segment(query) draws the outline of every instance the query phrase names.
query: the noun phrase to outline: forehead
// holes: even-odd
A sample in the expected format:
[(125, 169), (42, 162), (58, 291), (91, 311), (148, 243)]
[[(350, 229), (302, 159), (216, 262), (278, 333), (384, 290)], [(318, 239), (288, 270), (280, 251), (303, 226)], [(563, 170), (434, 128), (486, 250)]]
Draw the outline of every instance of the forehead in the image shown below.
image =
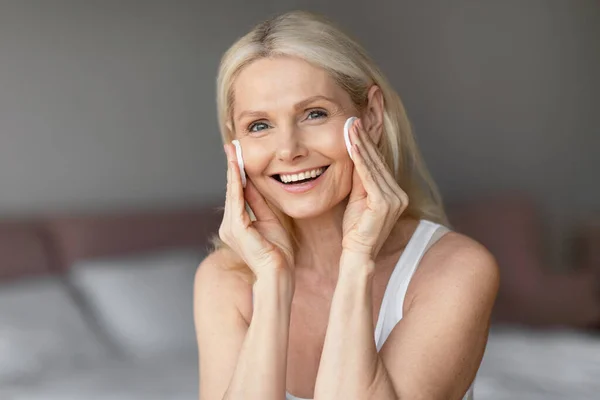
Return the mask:
[(255, 110), (267, 110), (272, 108), (292, 106), (297, 102), (311, 96), (322, 95), (342, 101), (348, 97), (346, 93), (324, 69), (315, 66), (301, 59), (289, 57), (277, 57), (275, 58), (265, 58), (254, 61), (243, 69), (234, 82), (233, 89), (235, 102), (234, 107), (236, 114), (242, 111), (250, 109)]

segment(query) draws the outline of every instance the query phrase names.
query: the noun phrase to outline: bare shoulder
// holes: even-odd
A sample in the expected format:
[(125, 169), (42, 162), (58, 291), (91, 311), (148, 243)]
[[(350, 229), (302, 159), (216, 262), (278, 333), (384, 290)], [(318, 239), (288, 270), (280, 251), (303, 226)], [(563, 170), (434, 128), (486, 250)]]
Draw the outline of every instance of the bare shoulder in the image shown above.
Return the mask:
[(458, 232), (450, 231), (440, 238), (424, 255), (411, 282), (406, 298), (411, 301), (418, 297), (420, 298), (435, 297), (439, 299), (452, 300), (480, 305), (487, 308), (492, 306), (498, 290), (500, 277), (496, 259), (484, 246), (475, 240)]
[(380, 352), (395, 387), (401, 388), (407, 397), (441, 399), (462, 398), (472, 383), (482, 360), (488, 336), (491, 314), (498, 287), (499, 277), (495, 259), (487, 249), (473, 239), (452, 231), (447, 233), (428, 249), (422, 258), (409, 285), (404, 306), (402, 319), (393, 330)]
[(199, 266), (196, 272), (194, 286), (194, 320), (198, 349), (199, 383), (200, 381), (199, 396), (203, 399), (221, 399), (226, 392), (236, 367), (237, 361), (249, 324), (243, 313), (245, 304), (249, 302), (246, 298), (249, 292), (249, 286), (232, 267), (235, 260), (230, 257), (230, 250), (220, 249), (207, 256)]
[(196, 307), (216, 311), (225, 307), (230, 308), (233, 306), (238, 309), (241, 314), (246, 317), (251, 308), (252, 287), (242, 272), (236, 270), (231, 266), (240, 261), (226, 249), (220, 249), (211, 253), (201, 262), (196, 271), (194, 285), (194, 302)]

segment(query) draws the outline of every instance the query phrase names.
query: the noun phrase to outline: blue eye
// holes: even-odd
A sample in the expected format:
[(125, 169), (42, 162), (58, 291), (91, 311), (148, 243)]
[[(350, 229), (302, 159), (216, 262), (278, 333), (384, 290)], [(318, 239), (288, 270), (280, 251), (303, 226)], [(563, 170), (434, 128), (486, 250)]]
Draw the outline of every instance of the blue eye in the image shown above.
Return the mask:
[[(312, 119), (318, 118), (320, 117), (327, 116), (327, 114), (325, 111), (319, 110), (314, 110), (310, 112), (308, 116), (308, 119)], [(312, 118), (311, 117), (311, 116), (315, 116)]]
[(262, 130), (264, 129), (254, 129), (261, 126), (266, 127), (264, 128), (265, 130), (268, 126), (266, 123), (262, 122), (256, 122), (258, 123), (253, 123), (248, 126), (248, 131), (253, 132), (257, 132)]
[[(253, 122), (247, 127), (248, 132), (258, 132), (269, 128), (268, 124), (264, 122)], [(326, 111), (320, 110), (313, 110), (308, 113), (308, 115), (307, 119), (311, 120), (325, 117), (328, 115)]]

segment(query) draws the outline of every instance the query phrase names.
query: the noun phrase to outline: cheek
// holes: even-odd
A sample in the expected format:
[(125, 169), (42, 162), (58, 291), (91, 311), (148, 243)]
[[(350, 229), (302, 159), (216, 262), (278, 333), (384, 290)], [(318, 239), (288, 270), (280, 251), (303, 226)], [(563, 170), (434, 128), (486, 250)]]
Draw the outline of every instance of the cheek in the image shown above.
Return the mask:
[(251, 177), (259, 175), (266, 169), (270, 161), (271, 152), (269, 151), (268, 147), (255, 141), (245, 141), (243, 144), (243, 153), (244, 165), (247, 175)]
[(316, 134), (311, 136), (310, 144), (306, 143), (311, 148), (317, 150), (331, 160), (335, 166), (329, 173), (334, 175), (330, 182), (335, 186), (332, 189), (343, 197), (349, 193), (352, 185), (352, 178), (354, 169), (354, 165), (349, 156), (343, 135), (343, 129), (336, 126), (321, 130)]
[(317, 150), (331, 159), (339, 161), (345, 159), (349, 160), (349, 156), (347, 152), (343, 135), (343, 128), (339, 128), (337, 127), (329, 127), (326, 129), (322, 129), (310, 136), (310, 143), (306, 144), (311, 148)]

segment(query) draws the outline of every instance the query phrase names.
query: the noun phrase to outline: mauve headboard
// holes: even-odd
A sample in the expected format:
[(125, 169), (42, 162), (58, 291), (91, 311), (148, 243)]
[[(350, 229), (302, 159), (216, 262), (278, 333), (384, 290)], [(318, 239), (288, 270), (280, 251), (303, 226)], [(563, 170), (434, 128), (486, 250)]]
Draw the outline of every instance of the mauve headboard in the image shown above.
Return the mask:
[(217, 232), (222, 216), (217, 206), (166, 211), (147, 211), (143, 212), (61, 216), (53, 216), (46, 219), (46, 226), (57, 254), (57, 269), (64, 272), (76, 261), (88, 258), (123, 255), (168, 248), (189, 248), (208, 249), (210, 236)]
[(116, 256), (172, 248), (196, 248), (200, 250), (208, 250), (210, 244), (209, 239), (211, 235), (217, 233), (222, 216), (218, 206), (205, 206), (203, 207), (154, 211), (131, 211), (85, 214), (60, 214), (41, 216), (24, 220), (0, 221), (0, 280), (5, 281), (26, 276), (65, 272), (76, 261), (88, 258)]
[(48, 274), (52, 271), (55, 264), (55, 260), (51, 247), (51, 243), (44, 230), (43, 224), (38, 221), (22, 220), (0, 221), (0, 280), (6, 281), (18, 278), (22, 276), (28, 276)]
[[(217, 232), (222, 217), (221, 204), (171, 210), (143, 211), (129, 211), (72, 215), (66, 214), (37, 217), (26, 220), (0, 221), (0, 282), (24, 276), (64, 272), (76, 261), (88, 258), (123, 255), (170, 248), (190, 247), (207, 250), (209, 237)], [(483, 201), (459, 204), (449, 209), (450, 219), (456, 229), (480, 241), (494, 253), (501, 264), (508, 262), (510, 257), (520, 254), (519, 259), (539, 258), (543, 252), (538, 241), (541, 235), (537, 230), (538, 223), (534, 205), (525, 199), (506, 197), (497, 197)], [(600, 264), (600, 221), (595, 219), (596, 223), (588, 222), (579, 232), (578, 248), (584, 265), (596, 267)]]

